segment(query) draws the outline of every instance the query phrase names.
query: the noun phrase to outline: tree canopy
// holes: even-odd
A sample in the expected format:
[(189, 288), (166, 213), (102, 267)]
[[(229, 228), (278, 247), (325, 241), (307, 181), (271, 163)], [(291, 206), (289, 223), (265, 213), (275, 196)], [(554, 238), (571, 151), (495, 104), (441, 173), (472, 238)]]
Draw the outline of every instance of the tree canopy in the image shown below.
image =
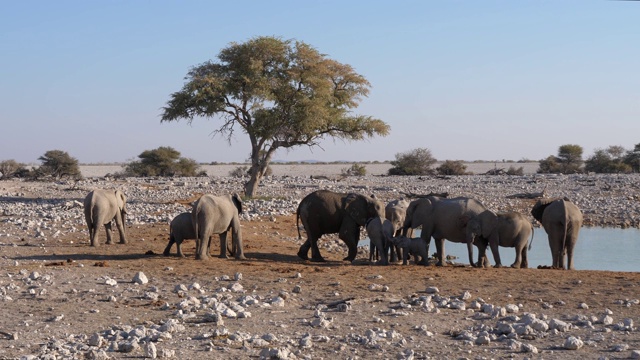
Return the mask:
[(393, 167), (388, 170), (388, 175), (427, 175), (435, 173), (432, 167), (437, 161), (432, 155), (431, 151), (426, 148), (417, 148), (406, 152), (395, 154), (395, 160), (390, 162)]
[(539, 166), (538, 173), (565, 173), (563, 174), (577, 173), (582, 172), (581, 168), (584, 162), (582, 159), (583, 149), (580, 145), (570, 144), (560, 145), (558, 151), (558, 155), (556, 156), (551, 155), (545, 159), (541, 160)]
[(77, 159), (70, 156), (67, 152), (60, 150), (49, 150), (42, 156), (37, 159), (42, 162), (41, 166), (37, 169), (36, 177), (45, 176), (51, 176), (56, 179), (67, 177), (78, 179), (82, 177)]
[(199, 167), (195, 160), (186, 158), (180, 156), (180, 152), (171, 147), (160, 147), (153, 150), (145, 150), (138, 156), (140, 160), (131, 162), (125, 166), (125, 174), (131, 176), (196, 176)]
[(255, 37), (244, 43), (232, 43), (218, 54), (217, 61), (208, 61), (194, 67), (187, 73), (186, 82), (180, 91), (173, 93), (163, 110), (160, 122), (186, 120), (190, 123), (197, 118), (217, 118), (222, 124), (212, 133), (224, 137), (230, 142), (238, 126), (249, 137), (251, 145), (250, 156), (250, 179), (245, 185), (245, 195), (256, 196), (258, 186), (276, 150), (281, 148), (288, 149), (299, 146), (319, 146), (321, 141), (327, 137), (349, 141), (356, 141), (377, 135), (386, 136), (391, 128), (383, 121), (370, 116), (351, 113), (369, 92), (370, 83), (350, 66), (331, 59), (306, 43), (295, 40), (283, 40), (277, 37)]

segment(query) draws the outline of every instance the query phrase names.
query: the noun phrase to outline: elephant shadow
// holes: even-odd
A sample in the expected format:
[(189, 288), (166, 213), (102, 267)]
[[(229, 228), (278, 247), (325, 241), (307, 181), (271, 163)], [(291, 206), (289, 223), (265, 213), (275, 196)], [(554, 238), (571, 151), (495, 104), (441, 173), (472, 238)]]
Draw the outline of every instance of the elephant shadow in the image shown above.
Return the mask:
[(68, 263), (80, 261), (94, 261), (98, 262), (135, 260), (146, 259), (159, 256), (156, 254), (143, 253), (127, 254), (114, 254), (108, 255), (79, 253), (77, 254), (63, 254), (41, 255), (19, 256), (12, 258), (13, 260), (26, 261), (39, 261), (62, 262), (66, 262)]

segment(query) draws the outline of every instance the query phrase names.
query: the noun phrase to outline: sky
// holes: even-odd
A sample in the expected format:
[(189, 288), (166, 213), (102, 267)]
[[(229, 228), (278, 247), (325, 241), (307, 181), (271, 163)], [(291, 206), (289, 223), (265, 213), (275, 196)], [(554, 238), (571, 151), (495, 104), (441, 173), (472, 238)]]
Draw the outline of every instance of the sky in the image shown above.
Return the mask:
[(585, 159), (596, 150), (617, 144), (631, 150), (640, 138), (640, 1), (579, 0), (387, 1), (370, 0), (184, 1), (117, 0), (101, 1), (0, 0), (0, 161), (9, 159), (34, 164), (48, 150), (64, 150), (81, 163), (119, 163), (137, 160), (140, 152), (170, 145), (184, 156), (202, 163), (247, 161), (250, 150), (247, 136), (238, 131), (231, 143), (211, 133), (221, 125), (217, 119), (198, 119), (193, 122), (160, 122), (161, 111), (173, 92), (180, 91), (189, 68), (216, 58), (219, 52), (233, 42), (241, 43), (259, 35), (304, 41), (336, 61), (350, 65), (372, 84), (369, 95), (354, 112), (380, 119), (391, 125), (390, 135), (357, 142), (325, 140), (316, 148), (301, 147), (275, 153), (275, 161), (386, 161), (412, 149), (428, 148), (437, 160), (539, 160), (555, 154), (563, 143), (583, 146)]

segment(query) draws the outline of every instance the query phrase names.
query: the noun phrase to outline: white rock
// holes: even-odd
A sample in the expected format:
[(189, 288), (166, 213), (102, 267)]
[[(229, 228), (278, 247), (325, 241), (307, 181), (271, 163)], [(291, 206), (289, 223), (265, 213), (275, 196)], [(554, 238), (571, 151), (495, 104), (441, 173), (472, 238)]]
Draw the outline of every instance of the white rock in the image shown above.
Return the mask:
[(137, 284), (143, 285), (148, 283), (149, 281), (147, 277), (144, 273), (140, 271), (141, 272), (137, 272), (133, 278), (133, 282)]
[(152, 342), (148, 342), (145, 346), (145, 357), (153, 359), (156, 359), (158, 354), (157, 351), (156, 345)]
[(427, 287), (425, 291), (428, 294), (435, 294), (439, 293), (439, 291), (437, 287)]
[(582, 340), (573, 336), (569, 336), (566, 340), (564, 344), (564, 348), (570, 350), (577, 350), (581, 348), (584, 344)]
[(117, 281), (113, 279), (109, 278), (108, 277), (105, 281), (105, 284), (111, 286), (115, 286), (113, 287), (117, 286)]

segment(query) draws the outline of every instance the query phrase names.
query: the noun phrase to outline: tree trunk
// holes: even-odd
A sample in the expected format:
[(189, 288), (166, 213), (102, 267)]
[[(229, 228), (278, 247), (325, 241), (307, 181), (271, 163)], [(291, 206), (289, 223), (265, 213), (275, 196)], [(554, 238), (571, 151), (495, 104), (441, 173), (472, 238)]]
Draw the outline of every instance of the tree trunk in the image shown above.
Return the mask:
[(262, 177), (260, 173), (260, 171), (254, 171), (252, 166), (252, 169), (249, 173), (251, 173), (249, 181), (245, 183), (244, 187), (245, 191), (245, 196), (252, 198), (258, 195), (258, 189), (260, 181)]

